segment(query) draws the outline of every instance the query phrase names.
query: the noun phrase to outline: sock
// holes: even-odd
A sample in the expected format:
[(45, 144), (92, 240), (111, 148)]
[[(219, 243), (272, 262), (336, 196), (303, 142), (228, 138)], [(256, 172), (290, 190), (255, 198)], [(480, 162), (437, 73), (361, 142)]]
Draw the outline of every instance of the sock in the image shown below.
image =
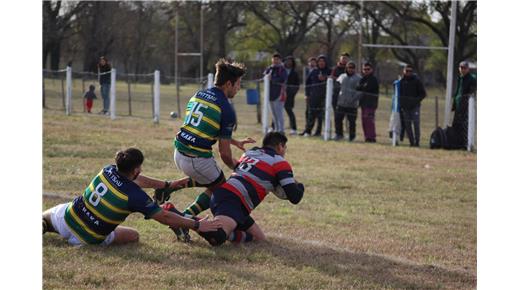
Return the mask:
[(210, 197), (204, 192), (202, 193), (201, 193), (191, 205), (185, 209), (183, 213), (186, 215), (187, 214), (192, 216), (196, 216), (197, 215), (201, 212), (209, 208), (210, 204)]
[(234, 230), (236, 231), (231, 232), (228, 238), (228, 240), (234, 243), (243, 243), (250, 242), (253, 240), (253, 236), (249, 233), (244, 231)]

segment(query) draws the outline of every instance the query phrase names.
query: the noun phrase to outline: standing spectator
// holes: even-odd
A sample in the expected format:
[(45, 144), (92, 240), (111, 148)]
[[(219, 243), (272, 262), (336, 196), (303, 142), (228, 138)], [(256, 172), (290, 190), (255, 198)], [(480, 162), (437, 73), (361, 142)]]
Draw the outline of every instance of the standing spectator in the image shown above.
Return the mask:
[[(307, 78), (313, 70), (317, 68), (317, 59), (314, 57), (310, 57), (308, 60), (308, 65), (305, 69), (305, 73), (304, 80), (308, 79)], [(307, 89), (306, 91), (307, 84), (305, 82), (305, 95), (304, 97), (306, 105), (305, 114), (305, 129), (308, 125), (310, 117), (309, 98), (306, 93)], [(302, 136), (306, 134), (305, 130), (298, 134)]]
[(477, 81), (475, 76), (470, 73), (468, 61), (462, 61), (459, 65), (459, 75), (452, 105), (452, 111), (454, 111), (454, 116), (452, 124), (456, 138), (452, 141), (455, 148), (463, 148), (467, 145), (468, 125), (468, 110), (469, 98), (471, 95), (475, 95), (477, 87)]
[[(350, 60), (350, 56), (348, 53), (344, 53), (340, 55), (339, 61), (336, 66), (332, 69), (331, 76), (333, 80), (337, 80), (338, 77), (342, 74), (346, 72), (346, 68), (347, 64)], [(337, 104), (338, 102), (338, 98), (340, 91), (340, 84), (336, 82), (334, 82), (333, 93), (332, 105), (335, 113), (336, 111)]]
[(375, 116), (375, 112), (377, 108), (378, 104), (379, 85), (377, 80), (373, 73), (373, 67), (371, 63), (367, 62), (363, 64), (363, 76), (360, 81), (356, 89), (361, 92), (359, 104), (361, 106), (362, 116), (362, 124), (365, 137), (365, 142), (370, 143), (376, 143)]
[[(403, 76), (398, 84), (400, 85), (399, 92), (400, 104), (404, 127), (410, 142), (410, 146), (419, 147), (420, 135), (420, 113), (421, 101), (427, 96), (423, 85), (419, 78), (413, 73), (413, 67), (410, 65), (406, 65), (403, 71)], [(411, 128), (413, 123), (413, 129)]]
[(284, 106), (287, 114), (289, 118), (290, 126), (290, 134), (294, 136), (297, 132), (297, 128), (295, 115), (293, 111), (295, 97), (299, 89), (300, 81), (299, 76), (296, 69), (296, 65), (294, 57), (288, 56), (285, 60), (285, 66), (287, 74), (287, 86), (286, 90), (287, 98)]
[(272, 64), (264, 71), (264, 75), (269, 75), (270, 83), (270, 106), (274, 124), (274, 131), (284, 133), (284, 120), (283, 116), (284, 104), (286, 98), (285, 91), (285, 83), (287, 79), (287, 74), (285, 69), (282, 63), (282, 59), (280, 54), (276, 53), (271, 57)]
[(336, 135), (335, 139), (339, 140), (343, 139), (343, 120), (345, 116), (348, 122), (349, 132), (349, 141), (351, 142), (355, 139), (356, 133), (356, 127), (357, 109), (359, 105), (359, 101), (360, 93), (355, 90), (361, 78), (355, 71), (355, 63), (351, 61), (347, 63), (347, 68), (346, 73), (340, 74), (336, 81), (340, 84), (340, 92), (338, 98), (337, 108), (335, 114), (335, 125)]
[(108, 62), (108, 60), (105, 56), (101, 56), (98, 65), (98, 71), (101, 94), (103, 99), (103, 110), (99, 113), (107, 115), (109, 114), (110, 101), (110, 97), (111, 75), (111, 66)]
[(96, 99), (97, 99), (97, 97), (94, 92), (95, 91), (95, 87), (92, 83), (90, 86), (89, 84), (89, 89), (84, 95), (84, 103), (88, 113), (91, 113), (91, 111), (93, 104), (93, 100)]
[(325, 106), (326, 88), (326, 81), (331, 71), (327, 65), (326, 56), (320, 55), (318, 58), (318, 67), (309, 74), (306, 81), (305, 93), (309, 100), (309, 119), (304, 132), (304, 136), (309, 136), (314, 126), (316, 119), (318, 120), (317, 128), (313, 136), (320, 136), (321, 134), (322, 124)]

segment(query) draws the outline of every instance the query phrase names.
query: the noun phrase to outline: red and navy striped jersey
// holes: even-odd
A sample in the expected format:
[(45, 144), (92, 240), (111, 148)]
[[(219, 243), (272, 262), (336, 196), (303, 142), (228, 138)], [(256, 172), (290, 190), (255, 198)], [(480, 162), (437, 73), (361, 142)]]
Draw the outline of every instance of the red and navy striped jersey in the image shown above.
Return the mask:
[(245, 152), (239, 160), (239, 164), (230, 177), (221, 187), (232, 192), (239, 197), (246, 209), (250, 212), (257, 207), (269, 192), (273, 192), (278, 185), (283, 186), (296, 183), (293, 174), (291, 166), (283, 157), (279, 155), (272, 149), (267, 147), (261, 148), (256, 147)]

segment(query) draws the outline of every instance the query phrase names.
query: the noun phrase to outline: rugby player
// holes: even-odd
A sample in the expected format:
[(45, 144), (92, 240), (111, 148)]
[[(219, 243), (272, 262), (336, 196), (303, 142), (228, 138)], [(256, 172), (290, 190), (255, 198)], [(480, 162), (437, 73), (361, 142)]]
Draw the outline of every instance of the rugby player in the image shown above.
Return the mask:
[(88, 244), (99, 244), (103, 245), (131, 243), (139, 241), (139, 233), (134, 229), (120, 225), (131, 212), (141, 212), (147, 219), (151, 218), (161, 223), (174, 227), (185, 227), (201, 231), (216, 230), (221, 224), (217, 221), (208, 221), (207, 218), (196, 220), (183, 217), (168, 210), (164, 210), (151, 199), (141, 188), (157, 188), (162, 187), (171, 188), (180, 187), (188, 182), (188, 178), (172, 181), (163, 181), (153, 178), (140, 175), (144, 157), (141, 151), (135, 148), (130, 148), (117, 152), (115, 158), (116, 165), (109, 165), (105, 167), (94, 177), (81, 196), (68, 203), (60, 204), (47, 210), (43, 214), (43, 233), (50, 232), (58, 233), (72, 245), (76, 246)]

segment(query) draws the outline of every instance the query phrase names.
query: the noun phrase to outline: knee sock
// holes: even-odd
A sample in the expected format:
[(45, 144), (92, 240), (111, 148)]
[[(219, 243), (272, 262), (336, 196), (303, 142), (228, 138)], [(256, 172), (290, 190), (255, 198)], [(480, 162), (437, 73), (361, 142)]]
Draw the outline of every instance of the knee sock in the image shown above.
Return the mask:
[(200, 194), (199, 195), (193, 203), (185, 209), (183, 213), (188, 215), (195, 216), (199, 214), (201, 212), (209, 208), (210, 202), (210, 197), (204, 192)]
[(247, 232), (243, 231), (235, 230), (236, 231), (231, 232), (228, 238), (228, 240), (234, 243), (242, 243), (251, 242), (253, 239), (253, 235)]

